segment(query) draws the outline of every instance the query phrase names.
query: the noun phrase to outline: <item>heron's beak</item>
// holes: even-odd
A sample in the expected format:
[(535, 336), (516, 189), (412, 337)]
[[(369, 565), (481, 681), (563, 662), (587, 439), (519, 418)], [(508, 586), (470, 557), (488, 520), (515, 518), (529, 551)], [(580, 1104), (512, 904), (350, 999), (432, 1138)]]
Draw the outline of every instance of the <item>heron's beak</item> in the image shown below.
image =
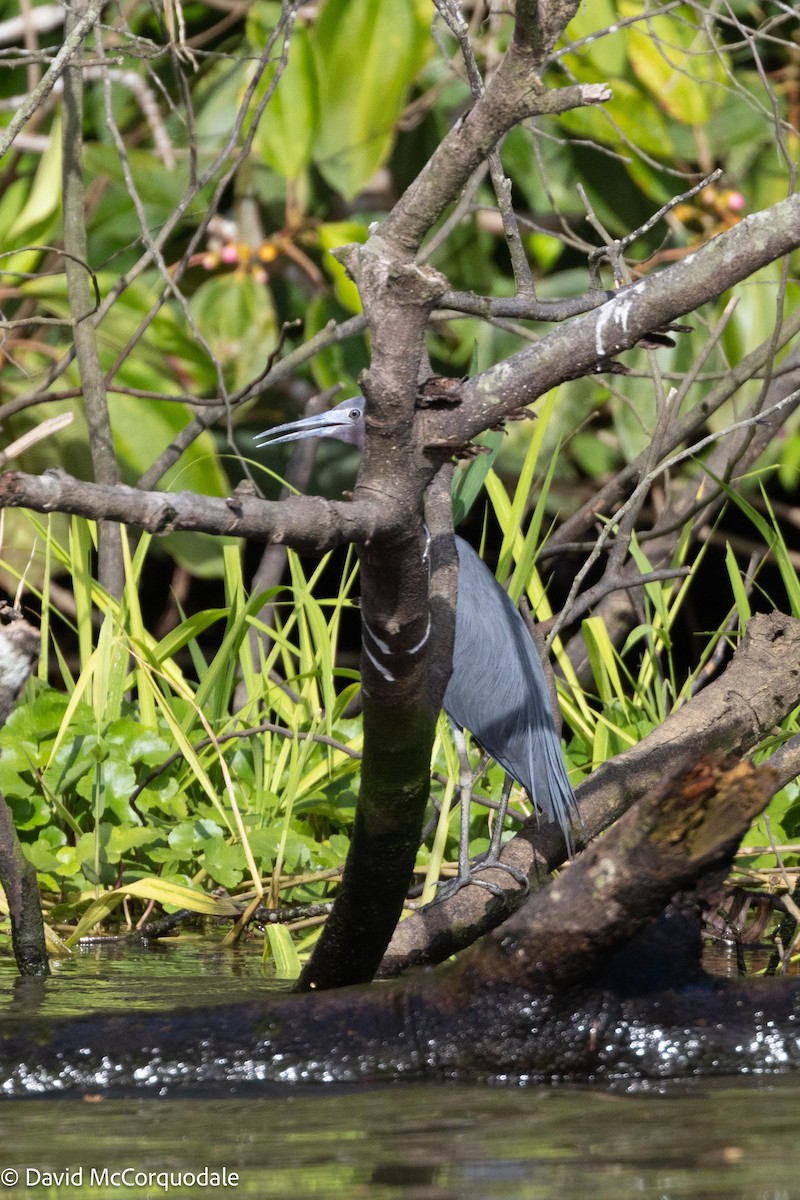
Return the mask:
[(336, 437), (338, 433), (352, 426), (350, 418), (333, 410), (276, 426), (255, 435), (254, 442), (259, 446), (272, 445), (314, 437)]

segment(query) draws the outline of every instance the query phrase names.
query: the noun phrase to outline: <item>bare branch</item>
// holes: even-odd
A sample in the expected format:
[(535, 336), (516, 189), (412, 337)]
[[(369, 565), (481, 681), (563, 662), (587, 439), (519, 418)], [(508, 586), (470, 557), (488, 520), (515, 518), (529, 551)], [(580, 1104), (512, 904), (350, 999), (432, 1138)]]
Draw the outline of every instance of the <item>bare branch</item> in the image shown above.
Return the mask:
[(462, 404), (457, 415), (442, 415), (430, 425), (444, 429), (444, 437), (454, 425), (453, 436), (468, 439), (526, 405), (565, 379), (564, 364), (571, 363), (572, 377), (592, 372), (603, 358), (617, 355), (654, 329), (671, 322), (716, 297), (763, 266), (800, 246), (800, 196), (795, 195), (772, 207), (749, 216), (678, 263), (619, 292), (603, 306), (547, 334), (536, 345), (523, 350), (466, 383), (461, 390)]
[(0, 507), (25, 507), (40, 512), (69, 512), (96, 520), (109, 520), (158, 534), (179, 531), (201, 532), (282, 543), (308, 553), (320, 553), (347, 542), (364, 542), (386, 531), (386, 515), (378, 500), (357, 502), (329, 501), (320, 497), (292, 497), (280, 502), (266, 502), (250, 494), (237, 494), (225, 499), (189, 493), (147, 492), (121, 484), (110, 486), (89, 483), (74, 478), (59, 469), (50, 469), (40, 476), (11, 471), (0, 477)]
[(61, 49), (53, 60), (51, 66), (38, 85), (30, 94), (0, 136), (0, 159), (4, 156), (14, 141), (16, 136), (54, 87), (55, 83), (75, 55), (79, 52), (84, 38), (96, 21), (104, 5), (102, 0), (89, 0), (84, 10), (66, 35)]
[[(583, 823), (581, 841), (589, 842), (621, 816), (644, 793), (675, 772), (691, 768), (703, 753), (743, 755), (756, 746), (800, 701), (800, 622), (778, 613), (754, 617), (741, 644), (724, 673), (633, 748), (598, 766), (577, 790)], [(399, 925), (382, 965), (382, 974), (394, 975), (412, 965), (442, 961), (494, 926), (524, 899), (524, 892), (507, 872), (486, 873), (505, 893), (503, 901), (476, 886), (463, 890), (451, 900), (422, 909)], [(562, 832), (551, 824), (540, 828), (533, 820), (504, 847), (502, 859), (529, 875), (533, 890), (548, 878), (548, 873), (564, 861), (565, 849)], [(782, 762), (776, 759), (776, 785)], [(794, 761), (787, 750), (787, 767)]]
[[(787, 344), (800, 332), (800, 311), (796, 311), (776, 332), (780, 335), (776, 347), (771, 338), (742, 359), (740, 363), (725, 374), (715, 388), (700, 399), (685, 416), (671, 423), (668, 436), (660, 450), (662, 456), (672, 453), (689, 438), (695, 436), (712, 414), (731, 398), (742, 385), (755, 376), (770, 360), (775, 350)], [(632, 480), (640, 475), (648, 451), (644, 451), (592, 497), (591, 501), (566, 520), (553, 534), (541, 551), (543, 559), (563, 553), (568, 549), (584, 549), (576, 543), (596, 522), (598, 515), (605, 514), (621, 501)]]
[(0, 469), (13, 459), (24, 453), (34, 445), (60, 431), (72, 423), (74, 416), (73, 412), (68, 412), (42, 422), (6, 447), (0, 453)]
[(515, 13), (514, 42), (519, 48), (529, 52), (535, 65), (539, 67), (578, 10), (580, 0), (549, 0), (545, 3), (540, 0), (516, 0)]
[[(504, 174), (499, 148), (493, 148), (488, 155), (490, 174), (502, 222), (518, 293), (530, 296), (535, 295), (534, 281), (523, 247), (516, 218), (511, 201), (511, 183)], [(483, 93), (483, 83), (475, 59), (469, 35), (469, 29), (458, 5), (451, 0), (436, 0), (437, 8), (458, 41), (466, 67), (473, 98), (478, 101)]]

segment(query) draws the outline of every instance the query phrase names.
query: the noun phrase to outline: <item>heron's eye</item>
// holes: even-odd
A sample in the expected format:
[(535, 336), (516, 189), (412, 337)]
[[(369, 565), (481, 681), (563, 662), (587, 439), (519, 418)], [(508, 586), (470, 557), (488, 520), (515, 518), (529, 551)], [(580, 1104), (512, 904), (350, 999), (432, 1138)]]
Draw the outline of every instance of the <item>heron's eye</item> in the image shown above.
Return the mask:
[(361, 416), (361, 412), (357, 409), (352, 409), (349, 414), (349, 418), (353, 421), (359, 420)]

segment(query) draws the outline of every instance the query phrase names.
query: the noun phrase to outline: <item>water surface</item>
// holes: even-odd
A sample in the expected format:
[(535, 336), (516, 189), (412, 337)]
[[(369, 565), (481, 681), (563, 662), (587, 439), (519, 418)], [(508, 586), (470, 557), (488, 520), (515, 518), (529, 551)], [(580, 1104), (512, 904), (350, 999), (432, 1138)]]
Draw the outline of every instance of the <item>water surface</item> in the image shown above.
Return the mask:
[[(291, 1200), (611, 1200), (800, 1200), (800, 1079), (741, 1079), (685, 1082), (617, 1091), (587, 1087), (519, 1088), (422, 1085), (369, 1088), (270, 1089), (244, 1098), (31, 1100), (0, 1102), (0, 1197), (99, 1197), (110, 1200), (144, 1197), (253, 1196)], [(94, 948), (80, 952), (48, 980), (19, 981), (10, 962), (0, 962), (0, 1013), (52, 1015), (217, 1003), (263, 995), (274, 984), (264, 979), (256, 947), (230, 951), (204, 940), (183, 937), (152, 952)]]

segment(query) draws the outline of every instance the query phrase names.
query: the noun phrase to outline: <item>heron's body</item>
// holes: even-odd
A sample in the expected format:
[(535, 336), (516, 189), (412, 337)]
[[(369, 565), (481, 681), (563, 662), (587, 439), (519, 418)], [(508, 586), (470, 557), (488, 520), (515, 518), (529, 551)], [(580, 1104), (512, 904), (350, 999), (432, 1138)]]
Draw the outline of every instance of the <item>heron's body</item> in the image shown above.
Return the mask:
[[(443, 701), (444, 710), (455, 725), (470, 732), (479, 743), (527, 793), (546, 817), (559, 823), (564, 833), (569, 849), (572, 845), (571, 819), (577, 816), (576, 802), (562, 758), (560, 740), (555, 730), (543, 668), (533, 641), (517, 608), (475, 551), (463, 539), (455, 537), (459, 569), (452, 672)], [(363, 396), (343, 402), (326, 413), (282, 425), (258, 435), (259, 442), (270, 445), (310, 437), (332, 437), (362, 447), (365, 429)]]
[(563, 761), (560, 742), (554, 726), (544, 672), (536, 647), (517, 608), (475, 551), (462, 538), (456, 537), (459, 571), (452, 674), (445, 693), (443, 707), (454, 724), (469, 731), (480, 744), (529, 795), (546, 817), (559, 823), (571, 846), (570, 820), (575, 814), (575, 799)]

